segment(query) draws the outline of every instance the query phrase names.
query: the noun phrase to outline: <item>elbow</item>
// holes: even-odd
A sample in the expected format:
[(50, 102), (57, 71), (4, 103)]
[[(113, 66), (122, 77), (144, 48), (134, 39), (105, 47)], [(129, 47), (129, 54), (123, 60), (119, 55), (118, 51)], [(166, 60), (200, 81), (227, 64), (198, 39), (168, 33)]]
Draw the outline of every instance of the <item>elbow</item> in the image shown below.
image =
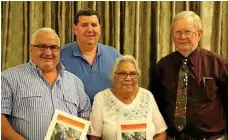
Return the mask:
[(166, 130), (165, 132), (164, 130), (163, 132), (156, 134), (153, 139), (156, 140), (166, 140), (167, 136)]

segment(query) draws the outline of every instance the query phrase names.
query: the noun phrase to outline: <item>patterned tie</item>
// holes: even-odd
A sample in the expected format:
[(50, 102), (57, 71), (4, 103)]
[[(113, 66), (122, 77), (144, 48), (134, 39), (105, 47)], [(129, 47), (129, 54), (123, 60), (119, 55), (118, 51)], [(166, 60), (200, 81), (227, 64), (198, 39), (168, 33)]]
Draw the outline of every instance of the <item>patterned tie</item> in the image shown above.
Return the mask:
[(177, 128), (180, 131), (185, 127), (186, 123), (186, 113), (187, 97), (187, 92), (188, 78), (188, 74), (187, 59), (184, 59), (180, 68), (179, 77), (177, 93), (176, 108), (175, 113), (175, 117), (174, 121)]

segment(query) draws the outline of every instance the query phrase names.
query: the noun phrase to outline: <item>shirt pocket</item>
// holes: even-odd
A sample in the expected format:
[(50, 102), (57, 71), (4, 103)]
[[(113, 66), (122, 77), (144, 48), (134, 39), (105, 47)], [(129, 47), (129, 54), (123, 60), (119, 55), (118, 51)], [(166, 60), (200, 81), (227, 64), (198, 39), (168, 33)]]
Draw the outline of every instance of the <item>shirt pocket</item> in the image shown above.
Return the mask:
[(204, 89), (206, 97), (206, 101), (212, 101), (216, 98), (217, 88), (215, 80), (211, 77), (203, 77), (202, 81), (203, 80)]
[(78, 117), (78, 112), (79, 102), (77, 98), (78, 97), (74, 95), (74, 96), (65, 95), (64, 93), (64, 98), (66, 105), (66, 107), (70, 114), (77, 115)]
[(33, 90), (23, 89), (19, 89), (17, 93), (14, 98), (14, 104), (16, 109), (22, 109), (30, 111), (32, 111), (33, 108), (35, 110), (43, 107), (45, 100), (44, 101), (45, 92), (43, 92), (39, 90)]

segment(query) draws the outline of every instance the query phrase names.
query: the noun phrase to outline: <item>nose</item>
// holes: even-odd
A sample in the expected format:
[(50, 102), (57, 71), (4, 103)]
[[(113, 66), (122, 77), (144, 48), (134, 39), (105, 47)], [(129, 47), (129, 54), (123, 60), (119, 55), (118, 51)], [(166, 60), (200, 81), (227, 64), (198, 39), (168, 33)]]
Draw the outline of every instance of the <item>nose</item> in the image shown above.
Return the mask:
[(87, 31), (92, 31), (93, 27), (92, 29), (92, 25), (89, 24), (87, 27)]
[(46, 55), (51, 55), (52, 53), (51, 49), (48, 47), (47, 47), (44, 52)]
[(131, 80), (131, 78), (129, 74), (128, 74), (125, 79), (126, 80)]
[(183, 32), (181, 32), (180, 38), (181, 38), (185, 39), (186, 37), (185, 33)]

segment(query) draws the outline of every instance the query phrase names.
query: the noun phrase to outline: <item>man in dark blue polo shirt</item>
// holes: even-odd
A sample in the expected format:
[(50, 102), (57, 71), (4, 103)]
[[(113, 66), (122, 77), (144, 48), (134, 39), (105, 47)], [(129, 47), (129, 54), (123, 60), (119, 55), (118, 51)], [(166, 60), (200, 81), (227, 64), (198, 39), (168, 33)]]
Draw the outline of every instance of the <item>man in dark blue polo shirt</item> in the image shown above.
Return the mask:
[(94, 95), (100, 91), (104, 89), (112, 87), (112, 83), (109, 77), (110, 72), (115, 60), (120, 56), (120, 53), (116, 51), (113, 47), (108, 46), (98, 43), (101, 33), (100, 17), (96, 11), (89, 9), (87, 10), (82, 10), (77, 13), (75, 17), (74, 26), (74, 32), (76, 36), (76, 41), (68, 44), (62, 47), (61, 53), (60, 60), (67, 70), (78, 76), (82, 81), (85, 87), (85, 91), (90, 98), (92, 104)]

